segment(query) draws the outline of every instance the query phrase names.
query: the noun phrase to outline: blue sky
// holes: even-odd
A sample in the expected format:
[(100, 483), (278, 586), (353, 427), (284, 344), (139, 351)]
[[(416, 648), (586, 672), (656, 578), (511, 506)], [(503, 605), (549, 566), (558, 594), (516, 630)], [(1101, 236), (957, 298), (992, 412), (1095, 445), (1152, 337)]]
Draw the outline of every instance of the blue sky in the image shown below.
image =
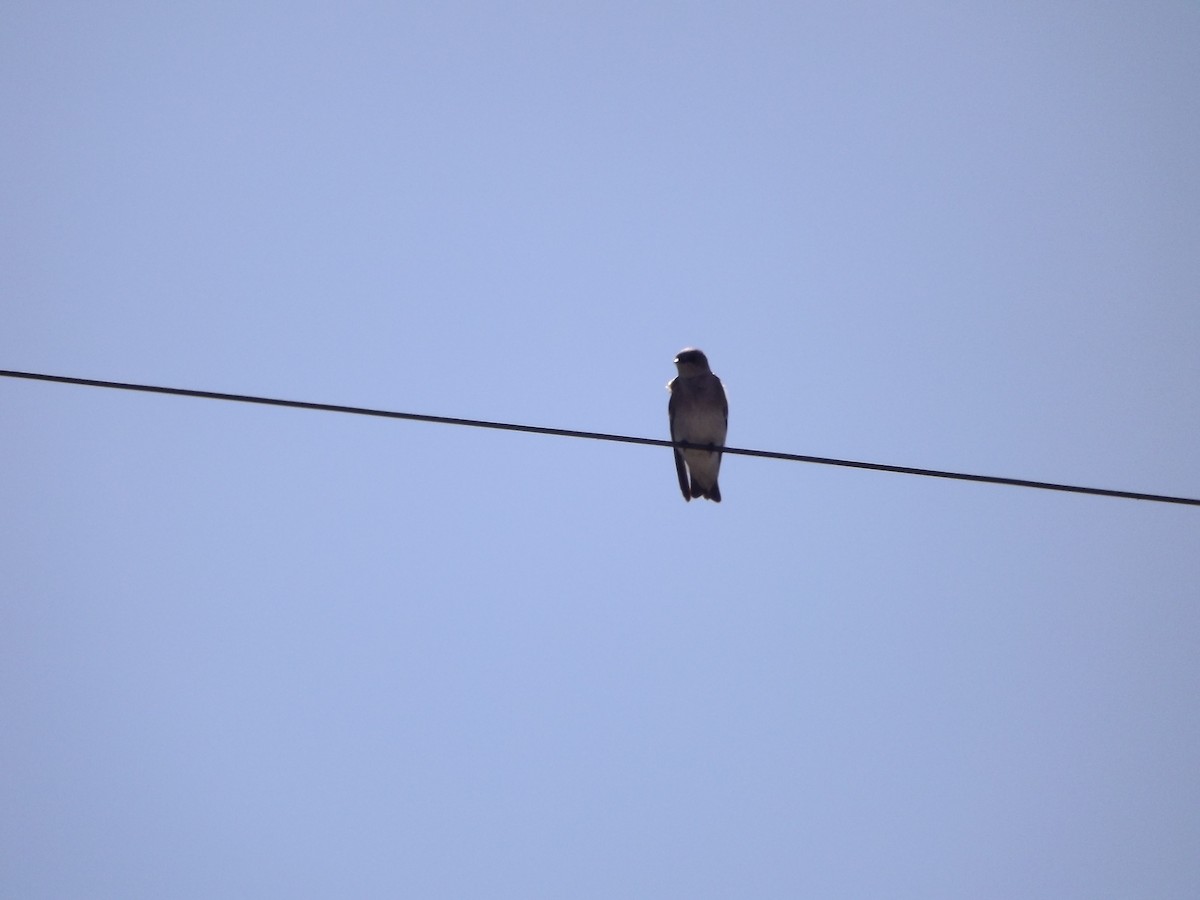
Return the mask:
[[(5, 461), (0, 487), (0, 895), (16, 897), (413, 896), (436, 897), (1195, 897), (1200, 890), (1200, 516), (1189, 508), (728, 457), (719, 504), (681, 501), (668, 450), (0, 379)], [(701, 346), (730, 393), (730, 445), (1198, 497), (1200, 423), (1200, 8), (1193, 4), (371, 4), (76, 4), (8, 3), (0, 30), (0, 368), (665, 438), (673, 354)]]

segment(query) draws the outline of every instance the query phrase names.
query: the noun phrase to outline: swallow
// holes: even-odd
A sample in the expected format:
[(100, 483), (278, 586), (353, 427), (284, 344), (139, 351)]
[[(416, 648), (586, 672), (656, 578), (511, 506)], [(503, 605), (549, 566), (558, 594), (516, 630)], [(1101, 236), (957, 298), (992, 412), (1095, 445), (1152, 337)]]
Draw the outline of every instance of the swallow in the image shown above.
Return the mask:
[[(728, 416), (727, 398), (721, 381), (711, 370), (706, 355), (698, 349), (685, 348), (673, 359), (679, 374), (666, 386), (671, 395), (668, 406), (671, 440), (723, 448), (726, 439)], [(717, 479), (722, 455), (719, 449), (682, 449), (675, 447), (674, 454), (679, 484), (685, 500), (702, 497), (717, 502), (722, 501)]]

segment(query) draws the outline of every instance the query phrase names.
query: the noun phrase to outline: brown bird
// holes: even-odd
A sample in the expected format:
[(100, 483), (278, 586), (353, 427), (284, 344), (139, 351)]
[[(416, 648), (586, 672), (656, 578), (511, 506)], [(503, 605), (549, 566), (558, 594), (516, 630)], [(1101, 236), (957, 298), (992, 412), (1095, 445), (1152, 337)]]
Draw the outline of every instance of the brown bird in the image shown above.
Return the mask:
[[(726, 395), (721, 381), (711, 370), (704, 352), (694, 348), (685, 348), (674, 358), (679, 375), (666, 386), (671, 395), (668, 407), (671, 441), (694, 443), (720, 448), (724, 446), (727, 431), (728, 407)], [(702, 497), (717, 502), (722, 500), (717, 479), (722, 455), (719, 449), (709, 450), (674, 448), (674, 454), (679, 484), (685, 500)]]

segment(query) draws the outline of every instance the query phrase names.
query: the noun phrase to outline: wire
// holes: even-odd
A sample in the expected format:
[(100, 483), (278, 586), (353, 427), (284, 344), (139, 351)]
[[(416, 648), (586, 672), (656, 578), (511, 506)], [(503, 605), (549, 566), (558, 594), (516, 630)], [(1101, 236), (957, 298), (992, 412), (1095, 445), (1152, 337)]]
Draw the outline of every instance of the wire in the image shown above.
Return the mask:
[[(709, 445), (584, 431), (401, 412), (368, 408), (150, 385), (127, 383), (16, 371), (0, 370), (0, 376), (110, 389), (181, 396), (367, 416), (560, 436), (585, 439), (687, 449), (709, 449)], [(1099, 488), (1003, 477), (971, 474), (762, 450), (722, 447), (723, 454), (739, 455), (947, 479), (1155, 502), (1200, 506), (1200, 499)]]

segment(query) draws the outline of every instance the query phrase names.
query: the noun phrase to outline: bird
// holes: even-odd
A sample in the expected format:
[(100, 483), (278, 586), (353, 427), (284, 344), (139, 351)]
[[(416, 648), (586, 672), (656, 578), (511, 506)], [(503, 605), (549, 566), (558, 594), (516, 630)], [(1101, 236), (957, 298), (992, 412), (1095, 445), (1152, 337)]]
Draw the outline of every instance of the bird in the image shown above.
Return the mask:
[[(723, 448), (726, 438), (728, 418), (728, 403), (722, 382), (711, 370), (707, 357), (701, 350), (689, 347), (679, 352), (673, 360), (679, 374), (666, 385), (671, 395), (668, 406), (671, 440)], [(683, 449), (675, 447), (674, 454), (679, 486), (686, 501), (701, 497), (719, 503), (722, 499), (717, 479), (722, 455), (720, 450)]]

